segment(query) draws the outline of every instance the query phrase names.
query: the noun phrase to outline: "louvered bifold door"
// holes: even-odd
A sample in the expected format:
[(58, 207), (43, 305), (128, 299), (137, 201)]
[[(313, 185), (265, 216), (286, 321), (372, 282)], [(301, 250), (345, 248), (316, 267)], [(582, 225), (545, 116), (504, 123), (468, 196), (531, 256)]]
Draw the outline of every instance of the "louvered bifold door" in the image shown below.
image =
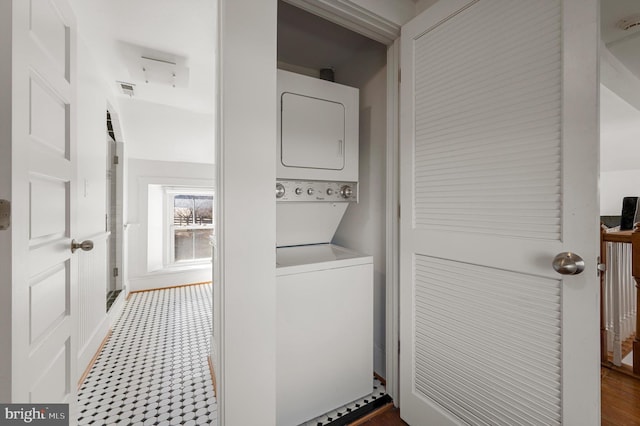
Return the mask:
[[(411, 424), (530, 425), (556, 425), (564, 423), (563, 297), (567, 282), (551, 268), (551, 258), (565, 248), (571, 238), (564, 234), (565, 207), (576, 204), (566, 196), (565, 179), (575, 171), (565, 160), (568, 145), (563, 144), (573, 124), (566, 128), (565, 5), (562, 0), (450, 0), (437, 3), (402, 30), (401, 142), (401, 349), (402, 416)], [(597, 191), (584, 185), (576, 191)], [(585, 280), (577, 288), (586, 289)]]

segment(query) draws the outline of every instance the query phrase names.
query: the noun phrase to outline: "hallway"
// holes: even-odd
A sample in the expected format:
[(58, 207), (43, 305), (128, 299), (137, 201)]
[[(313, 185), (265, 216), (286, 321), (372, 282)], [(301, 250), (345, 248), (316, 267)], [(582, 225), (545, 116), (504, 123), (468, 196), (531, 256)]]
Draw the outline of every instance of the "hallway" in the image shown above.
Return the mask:
[(211, 330), (211, 284), (205, 284), (130, 294), (122, 314), (79, 391), (79, 425), (201, 425), (212, 424), (217, 416), (217, 407), (207, 358), (209, 353)]

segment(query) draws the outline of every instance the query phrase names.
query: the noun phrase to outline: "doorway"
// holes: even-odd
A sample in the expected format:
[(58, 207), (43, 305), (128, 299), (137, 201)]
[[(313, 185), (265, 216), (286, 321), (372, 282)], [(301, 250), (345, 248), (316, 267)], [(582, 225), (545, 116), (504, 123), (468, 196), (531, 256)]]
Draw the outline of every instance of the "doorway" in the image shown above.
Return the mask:
[(118, 126), (111, 112), (107, 109), (106, 116), (107, 138), (106, 192), (105, 232), (108, 232), (107, 269), (106, 310), (109, 311), (123, 289), (122, 280), (122, 256), (123, 204), (122, 200), (123, 178), (121, 161), (123, 148), (123, 143), (117, 141), (114, 125)]

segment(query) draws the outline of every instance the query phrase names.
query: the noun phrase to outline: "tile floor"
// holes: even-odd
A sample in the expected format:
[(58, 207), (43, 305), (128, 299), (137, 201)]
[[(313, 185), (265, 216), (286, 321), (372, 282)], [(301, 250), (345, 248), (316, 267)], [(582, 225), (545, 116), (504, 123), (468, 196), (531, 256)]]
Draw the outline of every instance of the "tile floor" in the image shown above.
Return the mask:
[(122, 315), (113, 328), (113, 332), (99, 356), (78, 394), (80, 408), (79, 425), (191, 425), (195, 426), (214, 424), (217, 417), (217, 407), (207, 360), (211, 330), (211, 284), (207, 284), (132, 294), (126, 303)]
[[(78, 394), (80, 410), (78, 425), (177, 425), (196, 426), (216, 424), (217, 408), (207, 359), (211, 332), (211, 284), (206, 284), (132, 294), (110, 336)], [(385, 395), (386, 391), (381, 382), (373, 379), (374, 393), (303, 424), (307, 426), (326, 426), (343, 416)]]
[(304, 423), (303, 426), (330, 426), (334, 422), (338, 422), (341, 417), (352, 411), (354, 411), (375, 400), (382, 397), (386, 394), (386, 390), (383, 384), (378, 379), (374, 378), (373, 381), (373, 393), (349, 404), (348, 404), (319, 417)]

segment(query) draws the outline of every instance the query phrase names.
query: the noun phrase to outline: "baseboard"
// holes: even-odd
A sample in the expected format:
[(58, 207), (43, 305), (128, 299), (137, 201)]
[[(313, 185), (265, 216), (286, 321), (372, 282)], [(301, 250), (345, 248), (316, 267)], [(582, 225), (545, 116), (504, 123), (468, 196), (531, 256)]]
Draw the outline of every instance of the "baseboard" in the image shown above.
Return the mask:
[(372, 418), (377, 416), (394, 407), (393, 401), (390, 396), (385, 394), (385, 395), (378, 399), (376, 399), (361, 407), (337, 418), (326, 424), (328, 426), (347, 426), (359, 425), (364, 423)]
[(131, 291), (127, 297), (127, 301), (129, 299), (132, 294), (137, 293), (149, 292), (153, 291), (170, 289), (172, 288), (176, 288), (192, 286), (208, 284), (211, 284), (211, 281), (205, 281), (203, 282), (198, 282), (182, 284), (163, 287), (151, 288), (148, 289)]
[(390, 402), (378, 409), (360, 418), (349, 424), (349, 426), (358, 426), (388, 411), (394, 407), (393, 402)]
[(88, 375), (100, 354), (105, 345), (112, 333), (112, 329), (109, 329), (106, 335), (103, 339), (95, 353), (89, 362), (78, 382), (77, 386), (78, 390), (81, 388)]
[(212, 281), (212, 272), (210, 266), (207, 268), (201, 268), (176, 271), (168, 271), (156, 272), (141, 276), (131, 277), (128, 282), (128, 288), (130, 293), (138, 291), (149, 290), (153, 290), (178, 286), (182, 283), (195, 283)]
[(207, 357), (210, 372), (213, 386), (214, 390), (214, 394), (217, 399), (218, 394), (217, 389), (217, 382), (215, 372), (213, 365), (212, 360), (210, 356)]

